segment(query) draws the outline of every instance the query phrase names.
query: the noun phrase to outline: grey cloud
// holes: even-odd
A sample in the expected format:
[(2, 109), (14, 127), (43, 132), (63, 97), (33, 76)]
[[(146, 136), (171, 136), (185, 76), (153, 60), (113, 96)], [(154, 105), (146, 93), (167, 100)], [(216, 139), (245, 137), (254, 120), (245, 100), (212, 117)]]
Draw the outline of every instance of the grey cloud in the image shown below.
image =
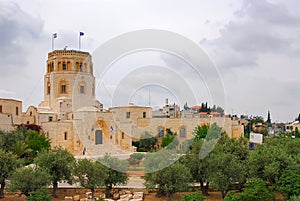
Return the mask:
[(286, 55), (291, 56), (298, 52), (299, 48), (296, 44), (300, 42), (300, 40), (297, 34), (297, 25), (300, 25), (300, 17), (293, 14), (289, 11), (286, 5), (271, 3), (265, 0), (253, 0), (255, 1), (245, 0), (242, 6), (242, 8), (235, 13), (236, 18), (228, 22), (220, 31), (220, 37), (212, 40), (202, 40), (200, 43), (206, 47), (219, 67), (224, 68), (247, 66), (256, 66), (258, 57), (262, 54), (268, 53)]
[(43, 23), (39, 18), (35, 18), (21, 10), (21, 8), (16, 4), (12, 2), (5, 2), (1, 1), (0, 4), (0, 53), (2, 58), (1, 69), (6, 68), (6, 73), (14, 72), (16, 70), (23, 67), (26, 63), (26, 57), (30, 52), (30, 44), (39, 39), (42, 33)]

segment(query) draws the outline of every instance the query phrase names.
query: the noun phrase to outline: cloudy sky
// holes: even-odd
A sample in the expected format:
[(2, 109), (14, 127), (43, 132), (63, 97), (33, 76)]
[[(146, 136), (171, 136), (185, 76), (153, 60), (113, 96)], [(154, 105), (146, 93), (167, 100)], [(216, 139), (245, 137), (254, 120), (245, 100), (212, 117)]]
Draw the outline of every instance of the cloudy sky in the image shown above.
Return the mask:
[[(114, 100), (119, 100), (129, 88), (125, 102), (132, 102), (136, 104), (157, 106), (163, 104), (166, 98), (183, 106), (186, 101), (190, 105), (205, 101), (222, 105), (228, 113), (267, 116), (267, 110), (271, 111), (272, 120), (276, 122), (282, 122), (292, 121), (300, 112), (300, 83), (299, 79), (300, 71), (300, 16), (299, 11), (300, 1), (296, 0), (233, 0), (215, 1), (189, 0), (185, 1), (175, 0), (86, 0), (62, 1), (56, 0), (46, 1), (32, 0), (24, 1), (20, 0), (10, 1), (1, 0), (0, 5), (0, 52), (1, 56), (0, 69), (0, 97), (21, 99), (24, 103), (24, 111), (28, 105), (38, 105), (43, 98), (43, 77), (46, 67), (47, 54), (51, 49), (51, 38), (53, 33), (57, 33), (58, 37), (55, 41), (55, 49), (62, 49), (66, 46), (70, 49), (78, 49), (78, 35), (80, 31), (86, 33), (82, 38), (82, 50), (93, 53), (104, 44), (117, 36), (139, 30), (149, 29), (162, 30), (172, 32), (194, 42), (204, 51), (215, 66), (218, 78), (221, 82), (225, 98), (223, 102), (214, 101), (214, 86), (208, 86), (205, 80), (197, 84), (201, 77), (196, 75), (186, 62), (174, 55), (160, 51), (143, 51), (124, 56), (109, 67), (105, 74), (95, 74), (97, 81), (97, 98), (107, 107), (120, 103), (112, 100), (115, 91), (120, 92)], [(94, 62), (95, 72), (100, 71)], [(147, 80), (148, 85), (143, 85), (142, 80)], [(190, 56), (188, 52), (181, 52), (185, 55)], [(164, 79), (165, 86), (159, 82)]]

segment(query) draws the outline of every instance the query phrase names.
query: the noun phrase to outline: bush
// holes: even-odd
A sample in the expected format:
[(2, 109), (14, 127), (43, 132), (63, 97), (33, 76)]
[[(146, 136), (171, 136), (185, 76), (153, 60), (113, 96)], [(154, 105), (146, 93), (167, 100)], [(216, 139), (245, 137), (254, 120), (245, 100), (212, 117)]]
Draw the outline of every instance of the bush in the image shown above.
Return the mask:
[(202, 194), (202, 193), (198, 191), (196, 192), (195, 192), (191, 194), (186, 194), (182, 197), (180, 201), (204, 201), (205, 199), (205, 198)]
[(133, 158), (138, 160), (142, 160), (144, 158), (144, 154), (140, 153), (134, 153), (130, 155), (130, 158)]
[(51, 197), (48, 193), (48, 190), (45, 188), (39, 188), (41, 189), (37, 189), (37, 190), (32, 192), (31, 194), (30, 192), (30, 196), (29, 196), (25, 199), (28, 201), (51, 201)]

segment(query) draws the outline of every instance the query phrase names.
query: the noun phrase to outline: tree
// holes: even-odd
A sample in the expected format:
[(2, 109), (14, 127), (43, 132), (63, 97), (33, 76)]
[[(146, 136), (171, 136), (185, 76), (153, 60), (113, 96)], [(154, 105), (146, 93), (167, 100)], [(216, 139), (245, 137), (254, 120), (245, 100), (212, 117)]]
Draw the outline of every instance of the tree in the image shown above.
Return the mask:
[(203, 195), (208, 195), (209, 186), (208, 175), (207, 176), (208, 168), (207, 157), (203, 159), (200, 159), (199, 154), (201, 148), (203, 144), (203, 140), (195, 140), (192, 145), (192, 149), (190, 150), (180, 159), (183, 164), (187, 167), (188, 167), (192, 176), (193, 180), (192, 182), (199, 182), (200, 184), (201, 190)]
[(244, 183), (245, 181), (245, 175), (246, 175), (244, 163), (240, 160), (239, 161), (238, 157), (232, 154), (221, 152), (214, 152), (209, 155), (208, 162), (208, 177), (211, 182), (217, 187), (217, 189), (221, 191), (222, 195), (223, 199), (224, 198), (227, 192), (231, 189), (234, 184), (238, 184), (240, 185)]
[(280, 144), (277, 145), (279, 146), (271, 146), (265, 143), (264, 145), (259, 146), (258, 145), (256, 149), (251, 152), (247, 160), (247, 161), (249, 176), (253, 178), (260, 178), (273, 184), (278, 180), (281, 175), (283, 171), (287, 169), (291, 163), (291, 159), (284, 150)]
[(163, 137), (161, 146), (164, 148), (169, 149), (174, 149), (178, 146), (179, 142), (177, 138), (177, 134), (172, 132), (170, 129), (166, 129), (166, 135), (167, 136)]
[[(289, 199), (294, 196), (300, 196), (300, 160), (294, 163), (290, 168), (284, 171), (280, 177), (276, 182), (276, 188), (285, 195), (285, 199)], [(300, 159), (300, 154), (298, 154), (299, 159)]]
[(203, 125), (198, 125), (196, 126), (198, 127), (194, 128), (193, 133), (195, 137), (196, 140), (204, 139), (206, 136), (210, 127), (210, 125), (208, 124), (201, 124)]
[(12, 174), (10, 178), (10, 189), (13, 191), (20, 190), (22, 194), (24, 194), (28, 197), (32, 191), (33, 192), (42, 187), (44, 187), (50, 184), (51, 182), (51, 178), (49, 174), (44, 170), (40, 168), (24, 167), (19, 169)]
[(268, 126), (268, 127), (272, 127), (271, 119), (270, 115), (270, 111), (268, 111), (267, 121), (266, 122)]
[(39, 155), (35, 160), (34, 162), (41, 167), (47, 170), (51, 176), (51, 178), (53, 186), (53, 191), (52, 195), (53, 197), (57, 197), (58, 182), (67, 181), (68, 183), (72, 183), (72, 174), (75, 160), (72, 154), (71, 154), (66, 150), (62, 148), (56, 148), (48, 152), (44, 152), (40, 154)]
[(5, 181), (13, 172), (17, 167), (18, 166), (17, 157), (17, 156), (10, 152), (5, 152), (4, 150), (0, 149), (0, 186), (1, 184), (0, 193), (0, 198), (4, 198), (4, 189), (6, 184)]
[(143, 148), (146, 152), (153, 150), (157, 142), (157, 138), (153, 136), (148, 132), (144, 132), (141, 136), (141, 138), (139, 142), (139, 148)]
[(101, 187), (105, 185), (105, 181), (108, 176), (107, 173), (107, 168), (102, 164), (99, 161), (93, 162), (91, 160), (85, 159), (81, 159), (79, 160), (78, 160), (75, 166), (75, 174), (78, 179), (79, 182), (82, 187), (90, 189), (92, 193), (92, 201), (94, 201), (94, 197), (95, 191), (96, 188)]
[(106, 166), (107, 170), (107, 176), (105, 179), (104, 183), (106, 187), (106, 197), (112, 197), (111, 191), (113, 186), (113, 185), (126, 184), (128, 179), (128, 176), (126, 172), (128, 171), (129, 165), (127, 161), (120, 160), (117, 158), (109, 156), (111, 155), (106, 154), (106, 155), (98, 161), (102, 163), (102, 164)]
[(188, 168), (182, 164), (178, 162), (174, 162), (176, 163), (172, 164), (164, 169), (160, 170), (156, 172), (148, 173), (145, 176), (145, 186), (148, 188), (153, 188), (157, 185), (159, 189), (162, 193), (166, 195), (167, 199), (165, 200), (170, 201), (171, 197), (174, 193), (184, 191), (188, 189), (189, 185), (188, 185), (191, 179), (191, 175)]
[(225, 196), (224, 201), (252, 201), (256, 200), (269, 201), (273, 201), (275, 197), (275, 196), (270, 187), (268, 187), (267, 182), (266, 182), (261, 179), (257, 178), (255, 179), (251, 179), (246, 182), (245, 187), (241, 193), (236, 193), (235, 191), (231, 191), (227, 193), (226, 198)]

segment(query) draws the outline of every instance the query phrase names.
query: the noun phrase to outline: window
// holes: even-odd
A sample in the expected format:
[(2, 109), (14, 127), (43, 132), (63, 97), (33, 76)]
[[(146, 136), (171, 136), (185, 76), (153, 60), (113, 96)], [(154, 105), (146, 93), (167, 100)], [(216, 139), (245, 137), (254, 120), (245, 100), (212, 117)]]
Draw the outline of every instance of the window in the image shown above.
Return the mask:
[(20, 114), (19, 113), (19, 109), (20, 108), (16, 107), (16, 115)]
[(186, 136), (186, 128), (182, 126), (180, 129), (180, 137), (185, 138)]
[(31, 122), (27, 121), (27, 125), (28, 124)]
[(64, 132), (64, 140), (67, 140), (67, 132)]
[(143, 118), (146, 118), (146, 112), (143, 112)]
[(158, 127), (158, 131), (157, 129), (158, 133), (158, 137), (164, 137), (164, 128), (162, 127)]
[(67, 85), (63, 84), (61, 86), (61, 93), (66, 93), (66, 86)]
[(130, 118), (130, 112), (126, 112), (126, 117), (127, 119)]
[(82, 63), (80, 63), (79, 66), (79, 71), (82, 72), (83, 71), (82, 68)]
[(122, 134), (122, 139), (124, 139), (125, 135), (123, 131)]
[(62, 68), (62, 70), (67, 70), (67, 66), (66, 63), (63, 63)]
[(83, 94), (84, 94), (84, 86), (80, 86), (80, 93)]
[(51, 116), (48, 117), (49, 122), (52, 122), (53, 121), (53, 117)]
[(2, 105), (0, 105), (0, 113), (4, 112), (2, 110)]
[(32, 111), (30, 111), (30, 116), (32, 116)]
[(47, 88), (47, 93), (49, 96), (50, 92), (50, 85), (48, 85)]

